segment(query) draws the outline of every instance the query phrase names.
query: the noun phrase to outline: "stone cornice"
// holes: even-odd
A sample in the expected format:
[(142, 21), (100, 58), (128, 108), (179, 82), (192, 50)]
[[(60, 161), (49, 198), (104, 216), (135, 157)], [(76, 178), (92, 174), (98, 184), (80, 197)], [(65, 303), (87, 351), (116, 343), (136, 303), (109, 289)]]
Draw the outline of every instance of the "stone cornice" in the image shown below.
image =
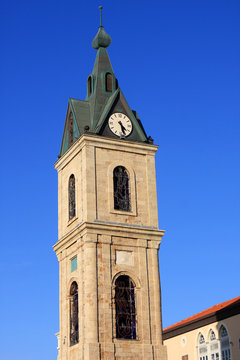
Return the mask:
[(141, 226), (127, 225), (97, 221), (98, 222), (88, 222), (80, 223), (73, 229), (66, 234), (61, 238), (58, 241), (53, 247), (54, 251), (57, 253), (70, 246), (80, 238), (84, 237), (86, 235), (93, 234), (93, 242), (95, 242), (95, 236), (98, 234), (105, 235), (109, 235), (113, 237), (119, 237), (137, 239), (141, 239), (148, 240), (146, 247), (158, 248), (161, 242), (161, 239), (164, 234), (164, 230), (159, 230), (159, 229)]
[(114, 139), (105, 137), (101, 137), (96, 135), (90, 134), (83, 134), (68, 150), (54, 165), (58, 171), (65, 167), (67, 163), (81, 151), (83, 147), (87, 145), (109, 149), (113, 150), (117, 150), (125, 152), (131, 152), (145, 155), (147, 154), (153, 156), (157, 150), (159, 146), (145, 143), (141, 143), (128, 141), (121, 139)]

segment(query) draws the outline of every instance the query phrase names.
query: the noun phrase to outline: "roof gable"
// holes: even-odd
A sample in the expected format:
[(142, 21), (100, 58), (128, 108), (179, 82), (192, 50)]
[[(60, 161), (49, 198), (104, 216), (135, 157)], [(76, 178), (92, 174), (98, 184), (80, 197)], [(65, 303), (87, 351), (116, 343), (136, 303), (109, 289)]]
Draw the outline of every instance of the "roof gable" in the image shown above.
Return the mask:
[(111, 132), (108, 126), (108, 119), (113, 113), (118, 112), (123, 113), (129, 117), (133, 125), (133, 129), (130, 135), (126, 139), (126, 140), (143, 142), (147, 141), (147, 137), (139, 118), (137, 116), (137, 112), (133, 113), (128, 104), (120, 88), (118, 88), (109, 99), (96, 126), (94, 130), (95, 133), (101, 135), (116, 138), (120, 138)]
[[(60, 153), (60, 158), (71, 146), (71, 145), (75, 143), (76, 141), (84, 131), (84, 127), (89, 126), (90, 121), (89, 112), (89, 104), (86, 102), (79, 100), (70, 98), (68, 103), (68, 107), (66, 117), (63, 135)], [(71, 113), (72, 115), (72, 128), (73, 134), (72, 142), (71, 144), (70, 137), (70, 125), (69, 127)]]

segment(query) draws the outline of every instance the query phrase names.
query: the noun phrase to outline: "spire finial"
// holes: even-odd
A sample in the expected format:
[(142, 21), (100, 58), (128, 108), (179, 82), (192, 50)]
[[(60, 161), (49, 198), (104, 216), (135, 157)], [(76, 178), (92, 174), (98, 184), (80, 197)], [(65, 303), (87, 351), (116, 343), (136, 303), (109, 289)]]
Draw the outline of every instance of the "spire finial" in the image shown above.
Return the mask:
[(103, 6), (99, 6), (100, 14), (100, 27), (102, 27), (102, 12)]
[(102, 24), (102, 10), (103, 6), (99, 6), (100, 14), (100, 27), (99, 27), (97, 35), (95, 37), (92, 42), (92, 47), (95, 49), (99, 49), (100, 47), (107, 48), (111, 43), (111, 38), (106, 32)]

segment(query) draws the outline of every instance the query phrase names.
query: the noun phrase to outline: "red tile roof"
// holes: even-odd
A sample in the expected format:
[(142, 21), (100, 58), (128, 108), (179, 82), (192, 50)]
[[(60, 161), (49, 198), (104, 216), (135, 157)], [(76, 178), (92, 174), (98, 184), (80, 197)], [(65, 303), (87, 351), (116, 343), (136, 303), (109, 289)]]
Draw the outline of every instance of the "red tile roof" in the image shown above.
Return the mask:
[(219, 311), (227, 308), (238, 302), (240, 303), (240, 296), (224, 302), (213, 306), (205, 310), (185, 319), (168, 327), (164, 329), (163, 328), (163, 333), (174, 330), (181, 327), (186, 325), (197, 321), (211, 316), (215, 314)]

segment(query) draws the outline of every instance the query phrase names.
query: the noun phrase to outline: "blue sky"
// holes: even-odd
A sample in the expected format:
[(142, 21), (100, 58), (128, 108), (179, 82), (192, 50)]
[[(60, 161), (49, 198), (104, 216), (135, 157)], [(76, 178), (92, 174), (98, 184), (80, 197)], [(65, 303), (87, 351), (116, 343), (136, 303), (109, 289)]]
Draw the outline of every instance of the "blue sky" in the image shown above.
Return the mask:
[(239, 167), (240, 147), (240, 72), (239, 68), (240, 58), (239, 42), (240, 34), (240, 1), (218, 0), (120, 1), (26, 1), (9, 0), (0, 4), (1, 18), (0, 96), (1, 102), (1, 200), (0, 204), (1, 226), (1, 248), (0, 269), (1, 273), (0, 314), (1, 357), (5, 360), (48, 360), (56, 358), (56, 341), (54, 335), (58, 330), (58, 263), (52, 248), (57, 239), (57, 174), (53, 166), (59, 152), (67, 105), (68, 97), (84, 99), (86, 94), (86, 80), (93, 67), (96, 51), (91, 48), (91, 42), (97, 31), (99, 23), (98, 5), (103, 5), (103, 25), (112, 38), (109, 55), (120, 86), (131, 108), (137, 110), (148, 135), (152, 136), (159, 147), (156, 159), (159, 218), (159, 227), (166, 230), (160, 250), (160, 268), (162, 291), (163, 325), (168, 326), (208, 307), (239, 295), (240, 249), (239, 239), (240, 195), (240, 171)]

